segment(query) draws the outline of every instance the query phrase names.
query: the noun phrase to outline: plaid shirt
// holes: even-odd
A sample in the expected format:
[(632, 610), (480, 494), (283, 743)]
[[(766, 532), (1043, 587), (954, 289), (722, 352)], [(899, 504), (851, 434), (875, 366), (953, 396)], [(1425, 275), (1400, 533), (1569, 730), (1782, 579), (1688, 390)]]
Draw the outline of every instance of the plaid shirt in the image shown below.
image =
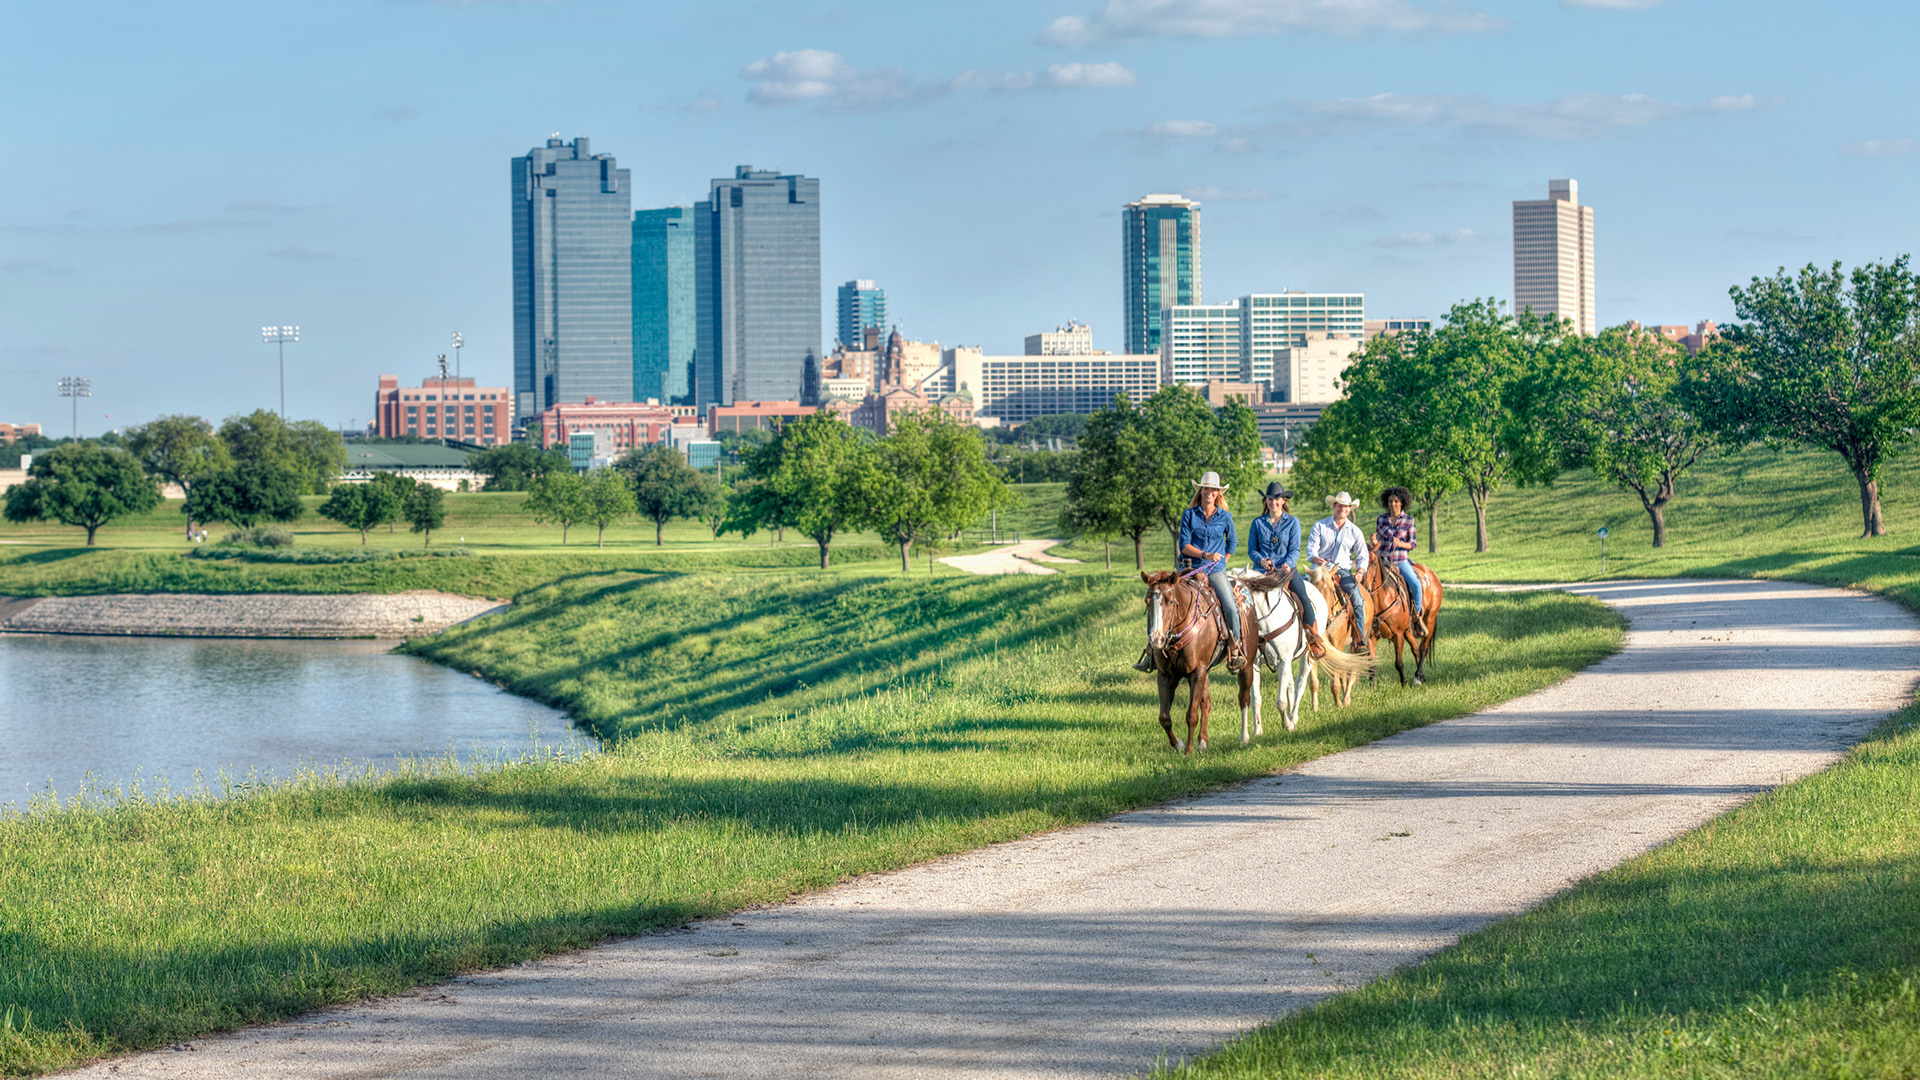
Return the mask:
[[(1384, 513), (1376, 518), (1375, 538), (1379, 541), (1382, 560), (1392, 562), (1404, 562), (1410, 558), (1413, 546), (1417, 541), (1415, 520), (1409, 515), (1403, 513), (1395, 520)], [(1397, 541), (1411, 546), (1403, 549), (1392, 546)]]

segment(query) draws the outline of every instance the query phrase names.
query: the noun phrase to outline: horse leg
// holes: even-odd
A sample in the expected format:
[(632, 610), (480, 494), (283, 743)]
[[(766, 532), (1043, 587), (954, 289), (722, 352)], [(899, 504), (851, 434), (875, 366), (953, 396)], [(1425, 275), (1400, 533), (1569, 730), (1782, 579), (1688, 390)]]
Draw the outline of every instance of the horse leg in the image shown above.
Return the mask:
[[(1395, 660), (1396, 670), (1400, 683), (1403, 687), (1407, 685), (1407, 681), (1403, 666), (1403, 646), (1404, 636), (1396, 633), (1392, 638), (1395, 649)], [(1417, 649), (1416, 651), (1416, 676), (1417, 672)]]
[[(1260, 688), (1259, 664), (1257, 660), (1247, 664), (1240, 674), (1240, 699), (1242, 723), (1241, 746), (1250, 744), (1252, 734), (1257, 734)], [(1253, 727), (1251, 734), (1249, 727)]]
[(1184, 753), (1190, 756), (1195, 749), (1204, 749), (1205, 727), (1205, 710), (1210, 706), (1206, 667), (1202, 666), (1188, 676), (1189, 698), (1187, 713), (1188, 736)]
[(1159, 721), (1167, 736), (1170, 747), (1178, 751), (1184, 751), (1185, 746), (1174, 736), (1171, 719), (1171, 709), (1177, 688), (1177, 680), (1165, 673), (1160, 673), (1157, 678), (1159, 698)]
[[(1291, 732), (1297, 728), (1309, 677), (1316, 679), (1316, 712), (1317, 710), (1317, 670), (1315, 661), (1311, 656), (1303, 651), (1300, 655), (1304, 661), (1300, 677), (1293, 690), (1288, 710), (1284, 715), (1286, 729)], [(1291, 675), (1291, 663), (1289, 663), (1289, 672)]]
[(1435, 633), (1437, 628), (1435, 619), (1428, 622), (1428, 633), (1415, 648), (1416, 671), (1414, 678), (1414, 685), (1419, 686), (1425, 685), (1424, 676), (1424, 664), (1431, 654)]

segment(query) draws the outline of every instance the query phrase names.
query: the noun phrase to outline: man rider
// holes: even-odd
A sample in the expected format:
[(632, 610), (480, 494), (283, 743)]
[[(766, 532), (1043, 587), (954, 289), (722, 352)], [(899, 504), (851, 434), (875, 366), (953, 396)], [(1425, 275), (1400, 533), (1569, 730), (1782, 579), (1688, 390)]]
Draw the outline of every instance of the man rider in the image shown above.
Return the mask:
[(1305, 553), (1310, 565), (1330, 565), (1337, 571), (1340, 588), (1348, 598), (1355, 637), (1355, 651), (1366, 651), (1368, 647), (1365, 609), (1356, 575), (1365, 571), (1369, 563), (1366, 541), (1359, 528), (1350, 521), (1351, 515), (1358, 502), (1349, 492), (1342, 491), (1325, 499), (1333, 514), (1315, 523), (1306, 541)]

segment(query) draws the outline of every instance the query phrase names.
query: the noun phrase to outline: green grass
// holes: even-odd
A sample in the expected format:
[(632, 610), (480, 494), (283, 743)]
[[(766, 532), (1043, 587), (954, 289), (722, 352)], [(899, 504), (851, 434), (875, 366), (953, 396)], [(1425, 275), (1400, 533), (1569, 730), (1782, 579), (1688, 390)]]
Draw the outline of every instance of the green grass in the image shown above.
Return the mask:
[[(415, 651), (558, 705), (615, 742), (611, 751), (573, 762), (549, 760), (485, 771), (334, 783), (321, 778), (223, 800), (99, 804), (0, 818), (0, 1047), (0, 1071), (27, 1074), (402, 988), (822, 887), (851, 875), (899, 866), (1213, 787), (1487, 705), (1559, 680), (1618, 647), (1619, 618), (1592, 602), (1557, 593), (1465, 596), (1448, 608), (1440, 680), (1426, 690), (1362, 689), (1352, 709), (1308, 714), (1296, 735), (1277, 730), (1243, 750), (1230, 720), (1214, 730), (1214, 750), (1185, 759), (1168, 751), (1156, 722), (1152, 680), (1128, 670), (1142, 634), (1137, 582), (1091, 575), (998, 579), (738, 571), (580, 573), (522, 593), (514, 611), (413, 645)], [(1231, 680), (1217, 685), (1216, 717), (1236, 716)]]

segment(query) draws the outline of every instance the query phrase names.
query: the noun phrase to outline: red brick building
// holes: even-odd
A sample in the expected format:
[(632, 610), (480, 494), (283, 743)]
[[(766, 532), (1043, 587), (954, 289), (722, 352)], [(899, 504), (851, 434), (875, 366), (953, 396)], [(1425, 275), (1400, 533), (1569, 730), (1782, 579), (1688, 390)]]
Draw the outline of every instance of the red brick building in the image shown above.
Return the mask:
[(773, 430), (790, 420), (802, 418), (817, 411), (815, 407), (803, 405), (796, 401), (749, 401), (726, 405), (712, 405), (707, 410), (709, 436), (716, 436), (722, 432), (739, 432), (765, 429)]
[(400, 387), (396, 375), (381, 375), (376, 400), (374, 427), (376, 438), (395, 438), (403, 436), (450, 439), (483, 445), (502, 445), (512, 441), (511, 396), (505, 387), (479, 387), (471, 377), (428, 377), (418, 389)]
[(894, 417), (905, 412), (940, 410), (961, 424), (972, 424), (974, 417), (971, 393), (926, 394), (903, 388), (893, 387), (871, 395), (846, 417), (853, 426), (865, 428), (883, 436), (889, 433)]
[(672, 408), (656, 404), (627, 402), (601, 402), (590, 396), (584, 403), (557, 403), (540, 415), (540, 443), (541, 447), (568, 447), (572, 434), (579, 432), (596, 433), (598, 452), (612, 454), (665, 442), (676, 418)]

